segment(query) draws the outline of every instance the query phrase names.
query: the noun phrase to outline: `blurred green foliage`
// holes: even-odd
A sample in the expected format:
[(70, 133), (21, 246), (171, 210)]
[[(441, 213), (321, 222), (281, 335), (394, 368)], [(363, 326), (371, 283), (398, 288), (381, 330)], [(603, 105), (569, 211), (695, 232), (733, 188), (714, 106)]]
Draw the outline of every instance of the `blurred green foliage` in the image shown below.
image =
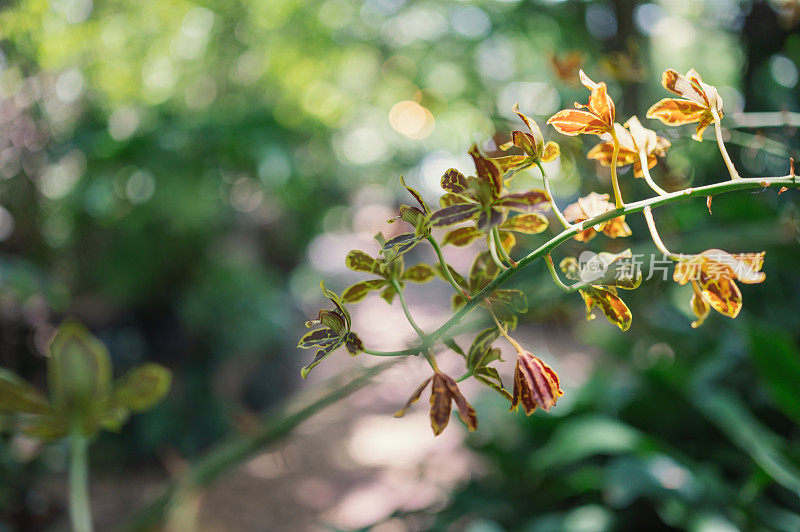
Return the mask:
[[(158, 408), (133, 420), (120, 436), (103, 436), (96, 462), (108, 465), (147, 459), (166, 444), (188, 456), (233, 430), (232, 415), (243, 408), (263, 408), (292, 392), (303, 360), (293, 348), (305, 309), (318, 302), (317, 268), (345, 285), (342, 273), (312, 253), (319, 237), (355, 234), (366, 189), (390, 205), (405, 195), (398, 176), (433, 197), (442, 171), (453, 164), (467, 170), (466, 148), (509, 128), (513, 102), (540, 121), (585, 93), (558, 68), (576, 50), (592, 79), (607, 81), (621, 116), (640, 113), (663, 94), (658, 82), (663, 68), (695, 69), (720, 88), (729, 117), (740, 111), (797, 111), (800, 40), (793, 12), (778, 1), (499, 1), (463, 2), (384, 0), (161, 1), (19, 0), (0, 4), (0, 365), (40, 384), (43, 348), (61, 314), (77, 315), (108, 345), (115, 368), (122, 372), (148, 359), (173, 369), (176, 391)], [(468, 486), (438, 518), (444, 524), (475, 514), (511, 529), (641, 528), (656, 523), (703, 530), (724, 521), (746, 529), (798, 529), (797, 481), (798, 358), (797, 194), (741, 194), (715, 198), (712, 218), (703, 205), (690, 204), (656, 214), (669, 247), (692, 253), (714, 246), (736, 251), (767, 250), (767, 283), (745, 291), (745, 313), (734, 323), (715, 315), (700, 331), (689, 331), (688, 290), (654, 281), (627, 298), (635, 323), (624, 336), (600, 321), (584, 324), (579, 300), (555, 298), (535, 268), (523, 285), (531, 301), (544, 300), (527, 316), (530, 322), (570, 322), (583, 342), (603, 349), (588, 380), (548, 417), (499, 417), (502, 405), (485, 402), (476, 448), (493, 464), (492, 473)], [(34, 481), (52, 469), (54, 460), (15, 458), (8, 435), (0, 443), (0, 512), (9, 526), (28, 530), (52, 518), (55, 509), (31, 506)], [(798, 153), (794, 128), (732, 131), (732, 154), (743, 175), (785, 174), (787, 155)], [(719, 180), (725, 173), (715, 147), (657, 127), (674, 142), (665, 167), (654, 176), (668, 190)], [(545, 130), (563, 148), (554, 191), (562, 206), (581, 192), (607, 188), (607, 177), (584, 159), (586, 145)], [(389, 121), (392, 108), (412, 100), (429, 112), (436, 124), (427, 137)], [(649, 253), (643, 221), (632, 219), (632, 244)], [(626, 198), (645, 193), (645, 187), (624, 174)], [(591, 248), (618, 251), (629, 243), (597, 239)]]

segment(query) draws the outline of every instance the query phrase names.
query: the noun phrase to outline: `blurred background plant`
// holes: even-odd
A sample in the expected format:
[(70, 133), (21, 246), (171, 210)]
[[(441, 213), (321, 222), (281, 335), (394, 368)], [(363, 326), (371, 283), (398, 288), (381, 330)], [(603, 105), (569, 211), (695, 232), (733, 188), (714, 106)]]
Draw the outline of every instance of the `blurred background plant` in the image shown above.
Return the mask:
[[(607, 82), (621, 117), (639, 114), (664, 94), (658, 80), (664, 68), (697, 69), (724, 98), (730, 152), (742, 176), (785, 175), (788, 156), (797, 154), (800, 5), (795, 1), (507, 1), (457, 2), (383, 0), (150, 2), (71, 0), (26, 0), (0, 5), (0, 364), (36, 384), (45, 382), (42, 358), (62, 314), (78, 316), (106, 344), (119, 374), (147, 360), (167, 365), (176, 376), (171, 395), (154, 410), (132, 419), (119, 435), (104, 433), (93, 448), (93, 470), (134, 480), (143, 470), (160, 479), (225, 436), (245, 430), (256, 413), (294, 394), (307, 355), (294, 348), (303, 320), (318, 308), (320, 275), (338, 292), (356, 279), (345, 269), (344, 255), (355, 246), (375, 255), (373, 236), (407, 199), (398, 176), (433, 200), (445, 168), (471, 169), (466, 149), (516, 125), (512, 104), (539, 121), (584, 95), (576, 69)], [(736, 322), (714, 315), (698, 331), (689, 328), (688, 288), (652, 279), (626, 299), (636, 319), (625, 335), (601, 320), (584, 323), (580, 300), (559, 294), (542, 266), (515, 282), (535, 305), (520, 325), (560, 372), (566, 395), (549, 416), (509, 416), (490, 392), (472, 401), (484, 423), (466, 442), (482, 467), (472, 468), (459, 489), (413, 513), (396, 510), (396, 527), (473, 526), (477, 529), (592, 530), (670, 527), (690, 530), (797, 529), (800, 515), (798, 460), (800, 295), (797, 192), (738, 193), (715, 198), (712, 217), (700, 201), (658, 212), (660, 231), (671, 248), (694, 253), (713, 246), (733, 251), (766, 250), (766, 283), (745, 291), (746, 308)], [(0, 527), (34, 531), (63, 521), (64, 499), (45, 487), (61, 478), (66, 456), (59, 446), (42, 449), (18, 435), (3, 434), (0, 444)], [(673, 144), (653, 176), (665, 190), (720, 181), (727, 175), (713, 142), (690, 141), (691, 126), (674, 129), (645, 121)], [(584, 158), (589, 145), (544, 128), (545, 136), (561, 143), (562, 157), (547, 168), (560, 206), (593, 189), (609, 188), (609, 171)], [(371, 295), (354, 317), (360, 336), (377, 347), (399, 348), (410, 335), (386, 327), (397, 316)], [(408, 294), (431, 323), (447, 315), (448, 285), (441, 283)], [(631, 241), (593, 240), (593, 250), (653, 252), (642, 217), (633, 216)], [(650, 194), (629, 170), (621, 175), (626, 199)], [(319, 377), (357, 363), (337, 352)], [(412, 387), (408, 378), (384, 411), (396, 410)], [(111, 527), (126, 517), (112, 512), (96, 517)], [(529, 185), (539, 184), (535, 169), (516, 178)], [(249, 494), (257, 508), (263, 494)], [(458, 265), (458, 250), (445, 250)]]

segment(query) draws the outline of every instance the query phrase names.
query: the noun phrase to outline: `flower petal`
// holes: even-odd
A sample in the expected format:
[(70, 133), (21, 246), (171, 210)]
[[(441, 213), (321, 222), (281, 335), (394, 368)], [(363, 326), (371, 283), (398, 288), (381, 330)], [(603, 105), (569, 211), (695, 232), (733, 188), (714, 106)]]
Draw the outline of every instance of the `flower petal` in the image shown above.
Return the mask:
[(521, 214), (508, 219), (500, 226), (500, 230), (513, 231), (526, 234), (538, 234), (544, 231), (548, 225), (548, 219), (544, 215), (537, 213), (529, 213), (527, 214)]
[(502, 172), (499, 165), (495, 162), (483, 155), (474, 143), (468, 153), (472, 158), (476, 168), (476, 174), (479, 179), (489, 183), (495, 196), (499, 194), (502, 188)]
[(648, 110), (645, 117), (652, 119), (657, 119), (668, 125), (675, 126), (697, 122), (701, 121), (705, 115), (709, 120), (713, 120), (708, 109), (692, 101), (679, 99), (665, 98), (652, 105)]
[(449, 206), (432, 213), (430, 221), (433, 227), (444, 227), (475, 218), (480, 209), (478, 205), (471, 204), (458, 204)]
[(397, 418), (403, 417), (406, 414), (408, 410), (414, 403), (418, 401), (422, 393), (431, 381), (433, 377), (429, 377), (414, 391), (407, 401), (404, 407), (393, 415)]
[(459, 389), (455, 381), (449, 376), (442, 374), (442, 378), (445, 383), (453, 401), (455, 402), (458, 410), (458, 415), (465, 424), (470, 432), (477, 430), (477, 416), (473, 407), (468, 403)]
[(525, 212), (533, 210), (543, 211), (550, 207), (550, 197), (545, 191), (533, 189), (527, 192), (508, 194), (500, 198), (495, 205)]
[(433, 375), (430, 402), (430, 414), (431, 426), (435, 436), (441, 434), (448, 424), (451, 410), (451, 396), (444, 375), (438, 372)]
[(441, 180), (441, 187), (448, 192), (456, 194), (462, 193), (467, 187), (467, 182), (466, 178), (462, 173), (455, 169), (451, 168), (445, 172)]
[(615, 290), (597, 286), (592, 286), (584, 290), (580, 290), (587, 307), (587, 319), (593, 319), (591, 312), (593, 307), (599, 308), (610, 322), (616, 325), (623, 331), (628, 330), (632, 321), (632, 315), (629, 309), (623, 301), (616, 295)]
[(610, 130), (610, 126), (606, 125), (603, 121), (590, 112), (577, 109), (566, 109), (556, 113), (548, 119), (547, 123), (553, 126), (556, 130), (565, 135), (574, 136), (581, 134), (601, 134)]
[(547, 163), (552, 161), (559, 157), (560, 153), (560, 148), (558, 144), (553, 141), (548, 141), (544, 147), (543, 152), (541, 156), (540, 163)]
[(442, 245), (450, 244), (459, 247), (465, 246), (484, 235), (484, 234), (475, 227), (471, 226), (472, 227), (461, 227), (447, 233), (442, 241)]

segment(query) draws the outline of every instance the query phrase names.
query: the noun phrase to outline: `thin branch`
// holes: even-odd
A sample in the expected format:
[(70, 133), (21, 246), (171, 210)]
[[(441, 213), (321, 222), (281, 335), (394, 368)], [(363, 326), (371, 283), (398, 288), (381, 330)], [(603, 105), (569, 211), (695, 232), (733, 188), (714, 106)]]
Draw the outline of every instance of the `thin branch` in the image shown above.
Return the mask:
[(403, 290), (399, 283), (396, 279), (392, 278), (391, 283), (397, 293), (400, 302), (405, 315), (408, 321), (412, 327), (424, 341), (425, 335), (423, 330), (417, 325), (412, 316), (408, 308), (403, 294)]
[(232, 436), (214, 447), (200, 458), (194, 461), (182, 476), (167, 483), (160, 495), (134, 513), (128, 521), (118, 528), (122, 531), (138, 532), (152, 529), (160, 523), (170, 508), (175, 497), (179, 495), (182, 489), (195, 490), (208, 485), (259, 453), (268, 446), (282, 439), (301, 423), (328, 406), (371, 384), (372, 378), (395, 365), (398, 361), (392, 360), (367, 368), (360, 368), (356, 371), (348, 371), (302, 394), (301, 398), (293, 397), (268, 414), (261, 425), (249, 433)]
[(493, 226), (491, 232), (491, 238), (494, 238), (495, 245), (500, 254), (501, 258), (507, 262), (510, 266), (515, 267), (516, 263), (510, 256), (503, 246), (502, 241), (500, 237), (499, 230), (497, 226)]
[(574, 291), (570, 287), (563, 283), (558, 275), (557, 271), (555, 269), (551, 255), (547, 254), (544, 258), (551, 277), (556, 285), (563, 290), (567, 292)]
[(624, 207), (625, 205), (622, 199), (618, 178), (617, 164), (620, 147), (619, 140), (613, 127), (609, 130), (614, 144), (611, 166), (612, 185), (617, 209)]
[(712, 115), (714, 119), (714, 125), (716, 138), (721, 154), (728, 169), (732, 180), (740, 179), (740, 176), (734, 166), (726, 150), (722, 136), (721, 125), (721, 120), (716, 111), (712, 110)]
[(437, 255), (443, 274), (457, 293), (463, 296), (468, 300), (472, 297), (459, 285), (453, 277), (449, 267), (444, 257), (440, 246), (433, 236), (429, 235), (427, 239), (435, 251)]
[(664, 244), (659, 234), (653, 218), (652, 212), (650, 207), (645, 207), (643, 210), (643, 214), (653, 241), (657, 248), (667, 257), (673, 260), (678, 260), (679, 256), (671, 252)]
[(668, 193), (656, 184), (651, 177), (648, 165), (647, 157), (646, 153), (642, 150), (640, 150), (638, 156), (639, 154), (640, 163), (642, 167), (642, 172), (645, 180), (652, 190), (661, 196), (667, 195)]
[(545, 190), (550, 199), (551, 207), (553, 212), (561, 224), (565, 229), (569, 229), (571, 225), (565, 218), (555, 202), (555, 199), (551, 191), (550, 186), (549, 179), (541, 163), (538, 160), (536, 163), (541, 173)]

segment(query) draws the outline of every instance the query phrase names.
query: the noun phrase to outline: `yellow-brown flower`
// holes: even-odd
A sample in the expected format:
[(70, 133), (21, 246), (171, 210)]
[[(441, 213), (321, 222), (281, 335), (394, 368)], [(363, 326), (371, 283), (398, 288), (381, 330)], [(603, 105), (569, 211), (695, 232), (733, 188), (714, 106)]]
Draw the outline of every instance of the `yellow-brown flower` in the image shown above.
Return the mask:
[(734, 280), (749, 284), (761, 283), (765, 278), (765, 274), (760, 271), (763, 266), (765, 252), (755, 253), (732, 254), (716, 249), (710, 249), (681, 261), (675, 267), (673, 279), (681, 285), (691, 282), (693, 290), (691, 307), (698, 319), (691, 324), (693, 328), (699, 327), (708, 315), (711, 308), (728, 317), (735, 318), (742, 308), (742, 295)]
[(511, 411), (515, 411), (521, 403), (526, 415), (531, 415), (538, 407), (548, 412), (555, 404), (559, 397), (563, 396), (563, 392), (560, 388), (558, 376), (551, 368), (540, 359), (527, 351), (518, 351), (516, 363)]
[[(615, 209), (615, 205), (609, 202), (609, 195), (592, 192), (588, 196), (578, 199), (576, 203), (568, 205), (564, 210), (564, 217), (571, 223), (581, 222)], [(586, 242), (590, 240), (600, 231), (610, 238), (631, 236), (631, 230), (625, 222), (625, 216), (623, 215), (585, 229), (574, 236), (576, 240)]]
[(704, 129), (723, 116), (723, 102), (716, 88), (703, 82), (699, 74), (693, 69), (689, 70), (685, 76), (672, 69), (668, 69), (663, 73), (662, 84), (666, 89), (685, 99), (665, 98), (654, 104), (647, 112), (646, 117), (659, 119), (665, 124), (675, 126), (697, 122), (698, 124), (693, 138), (701, 142)]
[[(625, 127), (615, 124), (615, 130), (619, 143), (619, 151), (616, 165), (620, 167), (632, 164), (635, 177), (643, 177), (643, 173), (640, 155), (642, 151), (648, 162), (648, 168), (653, 168), (657, 163), (657, 157), (665, 157), (667, 148), (671, 145), (667, 139), (659, 136), (653, 131), (643, 127), (637, 117), (633, 116), (625, 123)], [(610, 167), (613, 159), (614, 144), (609, 134), (605, 134), (601, 137), (605, 140), (591, 149), (587, 155), (587, 158), (598, 160), (603, 166)]]
[(418, 401), (425, 388), (431, 383), (430, 414), (431, 426), (436, 437), (443, 432), (449, 422), (452, 405), (452, 401), (456, 403), (459, 416), (470, 431), (475, 431), (477, 427), (477, 418), (474, 408), (469, 404), (461, 393), (454, 379), (443, 373), (436, 371), (433, 376), (425, 380), (414, 392), (408, 400), (403, 409), (395, 413), (395, 417), (403, 417), (412, 404)]
[(591, 91), (587, 106), (575, 102), (576, 109), (565, 109), (558, 112), (549, 118), (547, 122), (562, 134), (573, 136), (581, 134), (601, 134), (611, 132), (614, 126), (615, 116), (615, 104), (608, 94), (605, 82), (595, 83), (580, 69), (579, 74), (582, 84)]

